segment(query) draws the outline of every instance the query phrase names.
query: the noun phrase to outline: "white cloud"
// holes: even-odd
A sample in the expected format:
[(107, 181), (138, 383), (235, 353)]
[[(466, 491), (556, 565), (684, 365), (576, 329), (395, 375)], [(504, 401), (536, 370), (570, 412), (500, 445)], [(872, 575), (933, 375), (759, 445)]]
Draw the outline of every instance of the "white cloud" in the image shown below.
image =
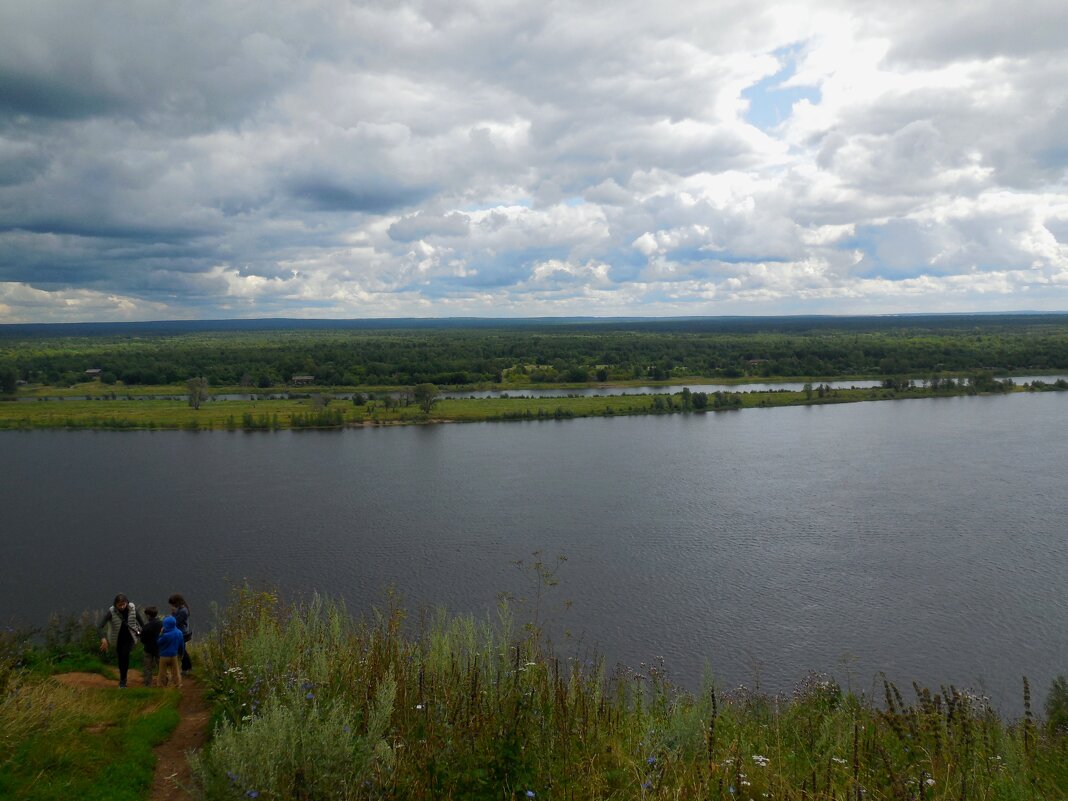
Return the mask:
[[(0, 32), (0, 320), (111, 319), (232, 315), (685, 314), (1064, 308), (1068, 255), (1068, 51), (1059, 34), (1068, 24), (1064, 3), (1037, 1), (1007, 13), (999, 3), (745, 3), (689, 4), (484, 2), (267, 2), (255, 10), (216, 1), (185, 8), (44, 0), (6, 5)], [(764, 94), (804, 89), (779, 125), (762, 130), (746, 121), (755, 101), (742, 93), (774, 75)]]

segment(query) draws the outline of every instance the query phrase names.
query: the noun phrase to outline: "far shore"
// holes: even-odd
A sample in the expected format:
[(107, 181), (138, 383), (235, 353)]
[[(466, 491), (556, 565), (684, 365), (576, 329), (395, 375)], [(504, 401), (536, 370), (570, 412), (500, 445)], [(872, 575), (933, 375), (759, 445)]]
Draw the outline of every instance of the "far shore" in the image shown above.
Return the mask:
[[(748, 375), (731, 377), (682, 375), (656, 380), (648, 378), (618, 379), (602, 382), (524, 382), (474, 383), (442, 387), (442, 391), (452, 394), (468, 392), (486, 392), (517, 393), (533, 391), (557, 391), (616, 388), (620, 389), (675, 386), (679, 385), (702, 386), (744, 386), (753, 384), (830, 383), (883, 381), (887, 375), (871, 374), (846, 374), (817, 376)], [(68, 386), (33, 384), (18, 386), (15, 399), (85, 397), (115, 399), (185, 396), (187, 391), (185, 384), (143, 385), (127, 385), (119, 381), (108, 385), (98, 379)], [(265, 396), (287, 394), (365, 394), (398, 393), (412, 389), (405, 385), (359, 385), (279, 384), (265, 387), (242, 385), (226, 385), (210, 386), (212, 395), (246, 395)], [(1029, 376), (1064, 376), (1064, 369), (1022, 371)], [(969, 372), (946, 372), (938, 374), (940, 378), (960, 379), (968, 376)], [(928, 378), (926, 374), (904, 374), (903, 377), (919, 384)], [(1009, 373), (994, 372), (997, 378), (1012, 377)]]
[[(354, 400), (333, 397), (341, 388), (300, 387), (270, 390), (274, 394), (288, 393), (290, 397), (261, 398), (245, 387), (232, 394), (229, 387), (212, 388), (214, 393), (249, 395), (243, 399), (208, 399), (195, 408), (185, 400), (185, 387), (142, 387), (140, 394), (119, 386), (105, 392), (98, 383), (92, 395), (84, 385), (68, 389), (74, 399), (47, 396), (35, 402), (0, 402), (0, 429), (221, 430), (341, 429), (357, 427), (524, 420), (558, 420), (575, 418), (711, 412), (744, 409), (1012, 393), (1068, 390), (1068, 380), (1020, 385), (988, 378), (979, 383), (955, 380), (937, 385), (911, 385), (907, 379), (894, 379), (879, 387), (830, 387), (819, 381), (806, 381), (803, 389), (689, 391), (553, 397), (522, 396), (522, 391), (533, 387), (507, 387), (517, 396), (484, 398), (438, 398), (427, 410), (409, 397), (401, 399), (392, 394), (398, 387), (351, 389), (365, 397)], [(660, 385), (688, 384), (696, 387), (711, 380), (678, 377)], [(606, 385), (554, 385), (557, 390)], [(648, 382), (611, 384), (617, 386), (653, 386)], [(835, 382), (852, 380), (838, 377)], [(781, 381), (801, 382), (796, 378)]]

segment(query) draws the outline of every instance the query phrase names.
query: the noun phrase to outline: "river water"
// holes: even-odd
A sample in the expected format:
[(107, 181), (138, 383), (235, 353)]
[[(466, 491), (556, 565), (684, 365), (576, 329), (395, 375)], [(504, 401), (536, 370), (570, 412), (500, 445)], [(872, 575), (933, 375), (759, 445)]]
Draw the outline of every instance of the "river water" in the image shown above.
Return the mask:
[(532, 581), (511, 563), (539, 550), (548, 561), (567, 555), (542, 611), (567, 652), (597, 651), (634, 669), (661, 656), (671, 676), (694, 688), (706, 663), (724, 687), (741, 683), (786, 691), (809, 670), (827, 671), (855, 689), (868, 690), (879, 670), (900, 681), (982, 688), (1007, 712), (1019, 712), (1021, 675), (1027, 674), (1041, 695), (1055, 674), (1068, 672), (1068, 435), (1068, 393), (1041, 393), (752, 410), (712, 414), (363, 429), (338, 432), (0, 432), (0, 615), (37, 623), (52, 610), (103, 608), (117, 591), (162, 607), (171, 591), (185, 593), (202, 628), (234, 582), (269, 583), (291, 594), (318, 591), (343, 596), (353, 610), (364, 611), (394, 585), (412, 610), (431, 604), (484, 615), (501, 591), (532, 597)]

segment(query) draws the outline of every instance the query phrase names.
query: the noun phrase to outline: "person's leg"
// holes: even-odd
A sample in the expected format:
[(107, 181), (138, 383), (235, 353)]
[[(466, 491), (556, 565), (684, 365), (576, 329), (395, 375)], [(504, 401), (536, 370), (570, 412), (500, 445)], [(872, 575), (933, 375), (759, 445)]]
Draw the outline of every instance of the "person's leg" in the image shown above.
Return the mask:
[(176, 687), (181, 688), (182, 682), (180, 671), (180, 658), (176, 656), (172, 658), (171, 667), (173, 682)]
[(179, 670), (179, 658), (175, 656), (161, 658), (161, 673), (166, 684), (173, 684), (179, 687), (181, 686)]
[(158, 657), (151, 655), (146, 652), (143, 657), (143, 683), (145, 687), (151, 687), (153, 682), (153, 678), (158, 662)]
[(162, 656), (164, 657), (160, 657), (160, 680), (161, 686), (166, 687), (168, 686), (170, 682), (171, 664), (173, 660), (173, 657)]
[(181, 659), (181, 671), (183, 674), (188, 673), (191, 669), (191, 661), (189, 656), (187, 643), (183, 643)]
[(119, 686), (123, 688), (127, 687), (127, 679), (129, 667), (132, 644), (125, 643), (120, 641), (116, 649), (116, 653), (119, 671)]

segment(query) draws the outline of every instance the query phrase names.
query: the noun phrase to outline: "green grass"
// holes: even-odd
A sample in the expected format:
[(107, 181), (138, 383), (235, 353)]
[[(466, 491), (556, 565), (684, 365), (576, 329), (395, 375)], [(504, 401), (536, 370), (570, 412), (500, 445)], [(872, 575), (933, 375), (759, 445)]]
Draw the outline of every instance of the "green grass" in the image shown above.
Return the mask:
[(74, 688), (60, 683), (53, 677), (68, 672), (98, 673), (114, 680), (116, 669), (97, 653), (96, 615), (88, 612), (76, 617), (53, 616), (42, 632), (6, 629), (0, 632), (0, 798), (35, 799), (145, 799), (155, 771), (152, 747), (166, 739), (178, 723), (178, 694), (175, 690)]
[(200, 660), (221, 720), (212, 742), (193, 764), (208, 799), (238, 798), (253, 790), (262, 799), (318, 798), (567, 799), (847, 799), (936, 801), (1068, 798), (1068, 742), (1028, 719), (1015, 725), (1002, 721), (980, 697), (950, 687), (934, 694), (917, 687), (908, 702), (888, 683), (885, 702), (848, 693), (827, 677), (808, 677), (788, 696), (771, 697), (742, 688), (725, 691), (709, 677), (700, 693), (687, 693), (669, 684), (660, 665), (608, 675), (601, 662), (558, 656), (542, 639), (537, 619), (520, 626), (506, 605), (493, 620), (430, 614), (416, 626), (405, 625), (403, 610), (394, 607), (357, 621), (339, 606), (317, 598), (305, 606), (283, 606), (270, 594), (244, 591), (232, 603)]
[[(370, 424), (375, 425), (553, 419), (600, 416), (620, 416), (695, 411), (686, 406), (681, 393), (604, 396), (524, 397), (438, 400), (427, 417), (416, 404), (388, 408), (382, 400), (359, 406), (337, 399), (325, 407), (317, 406), (313, 399), (208, 401), (195, 410), (185, 401), (151, 399), (131, 400), (56, 400), (27, 403), (0, 403), (0, 429), (66, 428), (71, 429), (115, 429), (260, 430), (295, 428), (331, 428)], [(709, 411), (716, 411), (715, 397), (719, 395), (725, 408), (758, 408), (916, 398), (945, 397), (974, 394), (971, 386), (937, 391), (917, 387), (905, 390), (877, 388), (828, 390), (824, 396), (793, 390), (709, 393)], [(1015, 387), (1012, 391), (1029, 391), (1023, 387)]]
[(0, 797), (48, 801), (62, 798), (108, 801), (144, 799), (152, 782), (155, 760), (151, 749), (168, 737), (178, 723), (178, 692), (146, 689), (71, 689), (48, 679), (29, 679), (7, 695), (0, 705), (0, 732), (11, 729), (19, 717), (31, 724), (0, 758)]
[[(213, 401), (205, 403), (198, 409), (191, 408), (186, 401), (149, 400), (100, 400), (48, 401), (0, 404), (0, 428), (76, 428), (109, 429), (212, 429), (242, 428), (243, 416), (250, 415), (257, 420), (265, 414), (269, 423), (277, 415), (280, 427), (288, 428), (294, 415), (306, 415), (314, 410), (311, 400), (237, 401)], [(363, 414), (359, 407), (335, 402), (329, 408), (344, 408), (346, 423), (362, 422)]]

